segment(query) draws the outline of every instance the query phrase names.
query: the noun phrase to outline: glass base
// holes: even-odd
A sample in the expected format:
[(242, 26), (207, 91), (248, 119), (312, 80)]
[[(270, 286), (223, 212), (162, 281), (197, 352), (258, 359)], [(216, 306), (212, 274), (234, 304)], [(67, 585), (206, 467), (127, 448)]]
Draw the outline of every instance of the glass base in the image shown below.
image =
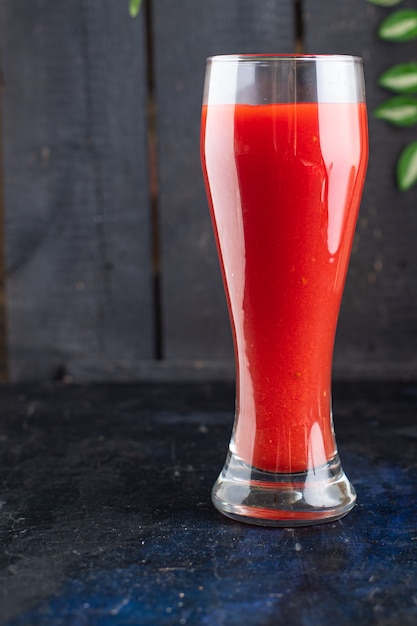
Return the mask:
[(338, 455), (324, 465), (301, 473), (283, 474), (261, 471), (245, 463), (229, 451), (225, 465), (212, 490), (212, 500), (215, 507), (223, 514), (235, 520), (256, 525), (290, 527), (310, 525), (337, 520), (347, 514), (354, 506), (356, 499), (356, 492), (343, 471)]

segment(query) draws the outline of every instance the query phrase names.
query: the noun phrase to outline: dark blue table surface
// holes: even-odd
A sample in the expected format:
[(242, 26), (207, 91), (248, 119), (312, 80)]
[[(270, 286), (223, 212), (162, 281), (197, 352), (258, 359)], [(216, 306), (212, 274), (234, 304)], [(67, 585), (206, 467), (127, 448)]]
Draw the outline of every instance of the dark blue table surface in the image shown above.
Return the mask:
[(227, 520), (211, 507), (210, 488), (223, 464), (233, 419), (233, 387), (225, 384), (185, 384), (0, 387), (0, 624), (9, 626), (158, 625), (280, 625), (315, 626), (365, 624), (388, 626), (417, 625), (417, 383), (375, 382), (362, 383), (342, 382), (334, 384), (334, 407), (337, 442), (344, 467), (358, 491), (358, 505), (339, 522), (289, 530), (254, 527)]

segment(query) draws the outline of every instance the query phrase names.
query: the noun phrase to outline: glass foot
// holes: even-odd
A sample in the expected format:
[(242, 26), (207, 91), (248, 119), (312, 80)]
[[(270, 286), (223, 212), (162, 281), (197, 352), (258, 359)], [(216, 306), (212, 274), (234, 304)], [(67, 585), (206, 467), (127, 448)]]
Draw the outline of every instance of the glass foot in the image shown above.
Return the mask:
[(347, 514), (354, 506), (356, 499), (356, 492), (344, 473), (338, 455), (326, 464), (303, 473), (287, 474), (278, 474), (259, 470), (245, 463), (229, 451), (225, 465), (212, 490), (212, 500), (214, 505), (221, 513), (235, 520), (257, 525), (290, 527), (310, 525), (336, 520)]

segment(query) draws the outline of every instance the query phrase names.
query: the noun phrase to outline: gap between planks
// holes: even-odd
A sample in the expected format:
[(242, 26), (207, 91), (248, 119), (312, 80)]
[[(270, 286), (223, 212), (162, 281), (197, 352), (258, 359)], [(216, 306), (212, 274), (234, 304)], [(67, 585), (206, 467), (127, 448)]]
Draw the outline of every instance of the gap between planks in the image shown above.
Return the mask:
[(2, 109), (3, 81), (1, 76), (0, 81), (0, 172), (0, 383), (5, 383), (8, 379), (7, 346), (6, 291), (5, 247), (5, 217), (4, 194), (3, 149), (2, 134), (3, 122)]

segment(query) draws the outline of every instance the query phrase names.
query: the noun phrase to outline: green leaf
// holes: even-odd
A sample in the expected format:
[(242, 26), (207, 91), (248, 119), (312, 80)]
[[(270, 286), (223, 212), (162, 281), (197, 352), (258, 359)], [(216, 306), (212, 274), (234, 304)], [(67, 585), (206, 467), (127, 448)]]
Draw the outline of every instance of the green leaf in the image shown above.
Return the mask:
[(129, 11), (132, 18), (136, 17), (140, 11), (142, 0), (130, 0), (129, 7)]
[(378, 85), (395, 92), (404, 94), (417, 93), (417, 62), (410, 62), (408, 63), (400, 64), (392, 67), (387, 70), (378, 78)]
[(410, 126), (417, 123), (417, 99), (410, 96), (397, 96), (387, 100), (374, 110), (374, 114), (376, 118), (384, 120), (398, 126)]
[(411, 188), (415, 184), (417, 183), (417, 142), (413, 142), (407, 146), (401, 153), (397, 162), (397, 182), (400, 190), (405, 191)]
[(368, 0), (368, 2), (369, 2), (376, 5), (384, 7), (388, 7), (393, 6), (398, 4), (403, 1), (401, 0)]
[(411, 40), (417, 38), (417, 10), (411, 9), (404, 9), (402, 10), (397, 10), (382, 21), (379, 27), (378, 32), (380, 38), (387, 41), (398, 42), (410, 41)]

